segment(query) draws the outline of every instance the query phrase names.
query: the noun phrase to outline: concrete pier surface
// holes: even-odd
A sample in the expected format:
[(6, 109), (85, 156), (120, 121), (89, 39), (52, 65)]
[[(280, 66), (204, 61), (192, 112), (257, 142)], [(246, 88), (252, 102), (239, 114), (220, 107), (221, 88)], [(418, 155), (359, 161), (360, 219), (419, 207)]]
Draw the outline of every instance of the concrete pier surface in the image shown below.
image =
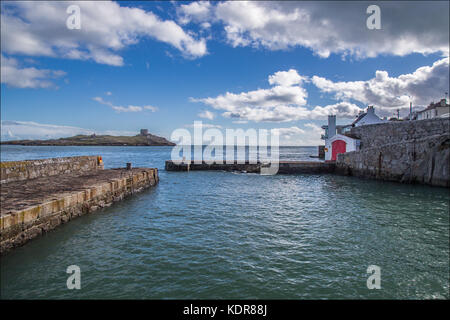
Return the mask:
[[(26, 161), (10, 163), (2, 161), (1, 166), (9, 168), (26, 167), (28, 172), (33, 171), (36, 178), (28, 179), (17, 178), (1, 184), (0, 223), (1, 221), (0, 253), (4, 253), (15, 247), (20, 246), (32, 239), (74, 218), (94, 211), (100, 208), (110, 206), (113, 202), (121, 200), (127, 196), (158, 184), (158, 170), (153, 168), (115, 169), (103, 170), (102, 162), (98, 163), (98, 157), (86, 157), (81, 161), (90, 163), (91, 170), (84, 165), (79, 166), (80, 157), (74, 157), (73, 159), (67, 158), (62, 162), (75, 164), (68, 173), (64, 173), (39, 169), (34, 165)], [(51, 166), (50, 162), (61, 163), (60, 157), (46, 162), (45, 167)], [(2, 180), (7, 179), (3, 175)]]
[(335, 162), (306, 161), (282, 161), (275, 163), (263, 163), (259, 162), (255, 163), (249, 163), (247, 160), (244, 164), (236, 161), (233, 163), (208, 163), (204, 161), (201, 163), (195, 163), (194, 161), (186, 162), (180, 162), (180, 163), (169, 160), (165, 164), (166, 171), (182, 171), (199, 170), (238, 171), (250, 173), (260, 173), (262, 168), (267, 168), (271, 166), (278, 166), (278, 174), (285, 174), (308, 173), (332, 173), (335, 169)]

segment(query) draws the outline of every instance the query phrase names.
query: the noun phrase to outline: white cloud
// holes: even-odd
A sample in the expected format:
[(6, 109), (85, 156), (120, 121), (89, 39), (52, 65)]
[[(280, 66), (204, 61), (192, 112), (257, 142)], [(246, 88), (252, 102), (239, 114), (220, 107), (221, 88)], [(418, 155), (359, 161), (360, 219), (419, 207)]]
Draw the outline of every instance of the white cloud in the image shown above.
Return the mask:
[(449, 58), (444, 58), (433, 63), (433, 66), (424, 66), (419, 68), (412, 73), (401, 75), (397, 77), (390, 77), (387, 71), (376, 71), (374, 78), (364, 81), (334, 82), (325, 78), (316, 76), (312, 76), (312, 83), (318, 87), (321, 91), (329, 93), (335, 93), (335, 98), (347, 100), (352, 99), (368, 105), (372, 104), (379, 108), (384, 109), (385, 113), (390, 115), (392, 110), (398, 108), (409, 109), (409, 105), (410, 99), (408, 95), (412, 97), (414, 105), (427, 105), (432, 101), (439, 100), (449, 89)]
[(268, 89), (261, 89), (237, 94), (228, 92), (215, 98), (210, 97), (201, 99), (190, 98), (193, 102), (202, 102), (216, 109), (225, 111), (222, 115), (229, 118), (234, 118), (235, 120), (270, 121), (289, 121), (288, 117), (295, 112), (293, 105), (298, 106), (302, 106), (306, 104), (307, 93), (305, 89), (299, 86), (290, 85), (301, 82), (294, 74), (298, 75), (296, 71), (291, 70), (286, 72), (278, 72), (270, 76), (268, 82), (276, 85)]
[(146, 105), (148, 106), (145, 106), (141, 107), (145, 110), (150, 110), (151, 112), (155, 112), (159, 109), (157, 107)]
[(64, 137), (68, 137), (81, 134), (85, 135), (89, 135), (94, 133), (98, 134), (117, 135), (136, 135), (136, 132), (126, 131), (98, 131), (77, 127), (56, 125), (22, 121), (1, 121), (1, 140), (6, 140), (37, 139), (51, 139)]
[(235, 121), (278, 122), (285, 122), (306, 119), (325, 119), (328, 114), (338, 114), (339, 117), (349, 118), (353, 118), (358, 114), (361, 109), (356, 105), (349, 102), (340, 102), (335, 104), (324, 106), (317, 106), (312, 109), (306, 108), (307, 91), (301, 85), (307, 78), (298, 74), (296, 70), (292, 70), (278, 72), (269, 76), (269, 83), (275, 85), (268, 89), (260, 89), (236, 94), (228, 92), (218, 96), (199, 99), (191, 98), (191, 101), (197, 102), (201, 102), (218, 110), (223, 110), (222, 116), (234, 119)]
[(204, 129), (212, 128), (216, 128), (221, 129), (222, 127), (222, 126), (215, 124), (213, 124), (194, 122), (194, 124), (191, 124), (185, 125), (185, 127), (190, 128), (196, 128), (202, 127)]
[(5, 83), (7, 86), (22, 88), (47, 88), (56, 86), (51, 80), (64, 76), (66, 74), (64, 71), (58, 70), (38, 69), (34, 67), (21, 67), (17, 59), (5, 57), (1, 53), (1, 83)]
[(105, 93), (107, 96), (111, 96), (112, 94), (112, 92), (108, 91), (109, 92), (105, 92)]
[(448, 56), (449, 48), (449, 7), (448, 2), (410, 2), (406, 6), (403, 1), (375, 2), (381, 9), (381, 30), (369, 30), (366, 26), (366, 20), (369, 16), (366, 12), (369, 3), (363, 2), (333, 2), (255, 1), (229, 1), (218, 3), (214, 8), (215, 18), (210, 21), (219, 21), (223, 23), (228, 42), (233, 46), (244, 46), (263, 47), (273, 51), (298, 46), (309, 48), (316, 54), (322, 57), (328, 57), (332, 52), (343, 56), (352, 55), (360, 58), (369, 57), (374, 57), (381, 54), (406, 55), (415, 52), (425, 54), (433, 52), (442, 52)]
[(283, 128), (273, 128), (275, 134), (279, 134), (280, 141), (280, 145), (295, 146), (316, 146), (324, 143), (320, 138), (323, 133), (323, 129), (322, 129), (317, 125), (313, 123), (307, 123), (303, 125), (303, 129), (296, 126), (289, 127)]
[[(319, 76), (314, 76), (310, 79), (298, 74), (297, 70), (280, 71), (269, 76), (268, 80), (272, 87), (268, 89), (260, 89), (248, 92), (234, 93), (227, 92), (216, 97), (198, 98), (190, 98), (195, 102), (201, 102), (215, 109), (224, 111), (221, 116), (233, 119), (238, 122), (252, 121), (261, 122), (286, 122), (307, 119), (325, 119), (329, 115), (334, 114), (341, 118), (353, 119), (362, 109), (352, 101), (366, 105), (375, 105), (380, 116), (390, 116), (394, 109), (409, 110), (409, 103), (411, 99), (415, 108), (426, 106), (432, 101), (436, 101), (442, 98), (445, 92), (449, 92), (449, 57), (434, 62), (431, 66), (423, 66), (411, 73), (401, 75), (397, 77), (390, 77), (387, 71), (376, 71), (374, 78), (364, 81), (335, 82)], [(306, 106), (308, 94), (302, 86), (304, 82), (310, 81), (323, 92), (332, 93), (338, 102), (324, 106)]]
[[(28, 1), (26, 2), (12, 2), (2, 3), (1, 24), (1, 43), (3, 51), (10, 54), (18, 54), (34, 56), (41, 56), (60, 57), (72, 59), (91, 60), (99, 63), (117, 66), (122, 66), (124, 62), (118, 51), (128, 46), (138, 43), (142, 37), (149, 37), (168, 44), (181, 51), (186, 57), (195, 58), (207, 54), (206, 42), (203, 38), (197, 39), (190, 33), (184, 31), (176, 22), (169, 20), (162, 20), (151, 12), (136, 8), (121, 6), (117, 2), (105, 1), (90, 1), (70, 2), (54, 1), (46, 2), (42, 1), (36, 2)], [(71, 30), (66, 27), (66, 20), (68, 16), (66, 9), (71, 3), (79, 6), (81, 10), (81, 29), (75, 29)]]
[(304, 130), (299, 128), (295, 126), (291, 127), (283, 128), (275, 128), (273, 132), (281, 136), (290, 136), (300, 134), (304, 134), (305, 132)]
[(221, 114), (225, 117), (235, 119), (240, 119), (244, 121), (267, 122), (286, 122), (310, 119), (326, 119), (328, 115), (336, 114), (341, 118), (353, 119), (362, 109), (356, 105), (348, 102), (340, 102), (335, 104), (323, 106), (316, 106), (311, 109), (305, 107), (281, 105), (275, 105), (263, 108), (257, 107), (246, 107), (237, 109), (233, 112), (227, 111)]
[(351, 119), (358, 115), (362, 109), (358, 106), (352, 103), (346, 101), (342, 101), (337, 103), (324, 106), (316, 106), (310, 111), (305, 119), (326, 119), (328, 115), (336, 115), (340, 118), (344, 118)]
[[(272, 128), (268, 129), (272, 134), (279, 136), (279, 142), (281, 146), (316, 146), (324, 143), (320, 138), (323, 133), (323, 129), (322, 129), (317, 125), (313, 123), (307, 123), (303, 125), (303, 129), (297, 126), (285, 127)], [(201, 123), (202, 129), (204, 130), (212, 128), (219, 129), (225, 138), (227, 128), (223, 128), (221, 125)], [(194, 124), (185, 125), (186, 128), (195, 128), (200, 126), (200, 123), (194, 121)], [(209, 143), (209, 141), (202, 141), (205, 143)], [(235, 128), (234, 130), (240, 130)], [(246, 129), (243, 129), (245, 133)], [(255, 127), (256, 131), (258, 131)]]
[(127, 107), (121, 106), (117, 106), (112, 103), (108, 101), (105, 101), (103, 98), (99, 97), (94, 97), (93, 100), (98, 102), (104, 105), (108, 106), (119, 113), (122, 112), (140, 112), (146, 110), (148, 110), (152, 112), (156, 112), (159, 108), (152, 106), (148, 105), (144, 106), (140, 106), (128, 105)]
[(269, 84), (274, 85), (279, 85), (284, 87), (291, 86), (296, 84), (300, 84), (308, 79), (306, 78), (308, 77), (300, 76), (296, 70), (292, 69), (291, 69), (287, 71), (281, 71), (277, 72), (274, 74), (269, 76), (268, 80)]
[[(192, 21), (199, 22), (203, 22), (211, 18), (211, 11), (212, 7), (209, 1), (198, 1), (196, 2), (192, 2), (186, 5), (180, 5), (177, 9), (177, 13), (179, 17), (180, 24), (186, 24)], [(210, 24), (202, 26), (205, 28), (209, 28)]]
[(207, 119), (212, 120), (215, 118), (215, 114), (213, 112), (206, 110), (203, 111), (198, 114), (199, 117)]
[(203, 29), (207, 29), (211, 28), (211, 24), (208, 22), (204, 22), (200, 24), (200, 27)]
[(234, 120), (236, 121), (232, 121), (232, 123), (237, 124), (246, 124), (249, 122), (246, 120)]
[(303, 134), (300, 141), (298, 141), (298, 145), (309, 146), (314, 146), (323, 145), (324, 141), (320, 138), (323, 133), (323, 129), (319, 126), (313, 123), (306, 123), (305, 125), (304, 123), (305, 130), (305, 134)]

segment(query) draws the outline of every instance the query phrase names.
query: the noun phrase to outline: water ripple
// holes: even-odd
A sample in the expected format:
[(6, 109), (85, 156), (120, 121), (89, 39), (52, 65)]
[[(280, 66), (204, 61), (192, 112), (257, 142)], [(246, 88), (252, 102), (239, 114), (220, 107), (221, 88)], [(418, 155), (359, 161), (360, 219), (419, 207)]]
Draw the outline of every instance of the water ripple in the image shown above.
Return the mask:
[[(449, 195), (446, 189), (396, 184), (330, 175), (289, 175), (267, 176), (221, 172), (165, 172), (162, 165), (171, 152), (169, 148), (157, 148), (150, 152), (148, 148), (113, 149), (105, 147), (102, 153), (104, 159), (115, 166), (130, 159), (142, 165), (159, 167), (161, 181), (157, 188), (147, 191), (90, 215), (85, 215), (39, 238), (3, 257), (1, 261), (1, 298), (136, 298), (262, 298), (315, 299), (374, 298), (421, 299), (449, 298)], [(82, 273), (82, 289), (78, 291), (66, 289), (66, 267), (72, 264), (80, 265)], [(382, 290), (367, 290), (367, 267), (372, 264), (380, 266), (382, 271)], [(288, 156), (297, 153), (290, 149)]]

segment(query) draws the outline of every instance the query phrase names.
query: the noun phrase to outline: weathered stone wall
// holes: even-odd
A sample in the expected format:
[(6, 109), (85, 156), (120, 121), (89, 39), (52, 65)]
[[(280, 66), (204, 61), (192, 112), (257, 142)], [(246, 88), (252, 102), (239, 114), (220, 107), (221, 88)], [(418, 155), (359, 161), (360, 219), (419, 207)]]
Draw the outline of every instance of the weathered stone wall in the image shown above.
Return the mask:
[(36, 160), (1, 162), (0, 164), (1, 174), (1, 178), (0, 182), (1, 184), (14, 181), (18, 181), (41, 177), (51, 176), (60, 174), (79, 173), (100, 169), (103, 169), (103, 165), (99, 165), (97, 156), (79, 156), (77, 157), (71, 157), (55, 158)]
[(174, 162), (170, 160), (165, 162), (165, 171), (190, 171), (201, 170), (208, 171), (206, 170), (229, 171), (245, 171), (249, 173), (260, 173), (261, 163), (249, 163), (247, 160), (244, 164), (236, 161), (233, 163), (218, 163), (214, 162), (212, 163), (203, 161), (202, 163), (196, 163), (192, 160), (189, 164)]
[(386, 144), (399, 143), (416, 139), (422, 139), (426, 137), (438, 135), (449, 134), (450, 120), (448, 119), (432, 119), (412, 121), (404, 121), (398, 122), (394, 121), (386, 123), (361, 126), (352, 128), (350, 134), (361, 141), (360, 149), (371, 148), (386, 145)]
[(450, 187), (450, 124), (449, 119), (430, 119), (430, 120), (395, 122), (358, 127), (352, 129), (352, 134), (361, 139), (361, 150), (338, 155), (336, 166), (336, 173), (408, 183), (419, 183), (437, 186)]
[[(157, 169), (145, 169), (144, 168), (130, 170), (125, 173), (117, 171), (117, 178), (106, 181), (100, 181), (96, 184), (85, 187), (84, 190), (77, 190), (63, 193), (54, 197), (55, 199), (36, 205), (6, 213), (2, 213), (0, 217), (1, 236), (0, 237), (0, 253), (4, 253), (15, 247), (20, 246), (32, 239), (50, 230), (79, 216), (95, 211), (100, 208), (110, 206), (113, 202), (121, 200), (125, 197), (158, 183), (158, 173)], [(9, 186), (7, 184), (1, 188)], [(114, 169), (105, 171), (114, 171)]]
[(276, 170), (278, 165), (278, 169), (277, 173), (284, 174), (311, 173), (315, 174), (324, 173), (332, 173), (335, 169), (335, 164), (330, 162), (308, 161), (289, 161), (274, 163), (263, 163), (259, 162), (255, 163), (250, 163), (247, 161), (244, 163), (234, 161), (234, 163), (208, 163), (204, 162), (196, 164), (192, 162), (188, 165), (187, 163), (176, 163), (170, 160), (167, 160), (165, 166), (166, 171), (189, 171), (202, 170), (206, 171), (210, 170), (225, 171), (244, 171), (248, 173), (261, 173), (261, 169), (263, 168)]

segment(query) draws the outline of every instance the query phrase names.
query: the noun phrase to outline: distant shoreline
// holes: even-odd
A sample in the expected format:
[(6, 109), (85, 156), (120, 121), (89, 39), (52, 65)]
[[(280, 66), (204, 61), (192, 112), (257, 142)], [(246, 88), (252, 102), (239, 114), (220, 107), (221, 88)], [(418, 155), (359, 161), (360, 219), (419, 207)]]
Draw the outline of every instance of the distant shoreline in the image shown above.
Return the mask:
[(176, 145), (155, 144), (156, 145), (142, 144), (143, 145), (138, 144), (134, 145), (126, 144), (122, 145), (118, 144), (28, 144), (12, 143), (8, 143), (8, 141), (4, 141), (6, 142), (0, 142), (0, 145), (6, 145), (27, 146), (77, 146), (90, 147), (103, 146), (113, 146), (120, 147), (147, 146), (151, 147), (160, 146), (164, 146), (171, 147), (169, 146), (174, 146)]
[[(143, 145), (120, 145), (112, 144), (114, 145), (108, 144), (69, 144), (65, 145), (59, 144), (21, 144), (17, 143), (17, 139), (16, 141), (10, 140), (12, 141), (4, 141), (0, 142), (0, 145), (10, 145), (33, 146), (178, 146), (176, 145), (178, 144), (168, 145), (147, 145), (149, 144)], [(306, 146), (288, 145), (284, 145), (282, 146), (278, 146), (278, 148), (316, 148), (319, 146)], [(223, 147), (249, 147), (248, 145), (244, 146), (223, 145)], [(199, 145), (190, 145), (191, 146), (193, 147), (197, 146), (201, 146)], [(189, 146), (189, 145), (177, 145), (179, 146)], [(209, 146), (207, 145), (200, 145), (203, 147)], [(30, 140), (33, 141), (40, 141), (38, 140)], [(271, 147), (270, 145), (266, 147)], [(15, 143), (10, 143), (10, 142), (14, 142)]]
[(42, 140), (27, 140), (29, 139), (20, 140), (0, 141), (0, 145), (10, 145), (33, 146), (175, 146), (176, 144), (164, 138), (150, 134), (145, 135), (127, 136), (94, 135), (79, 135), (65, 138)]

